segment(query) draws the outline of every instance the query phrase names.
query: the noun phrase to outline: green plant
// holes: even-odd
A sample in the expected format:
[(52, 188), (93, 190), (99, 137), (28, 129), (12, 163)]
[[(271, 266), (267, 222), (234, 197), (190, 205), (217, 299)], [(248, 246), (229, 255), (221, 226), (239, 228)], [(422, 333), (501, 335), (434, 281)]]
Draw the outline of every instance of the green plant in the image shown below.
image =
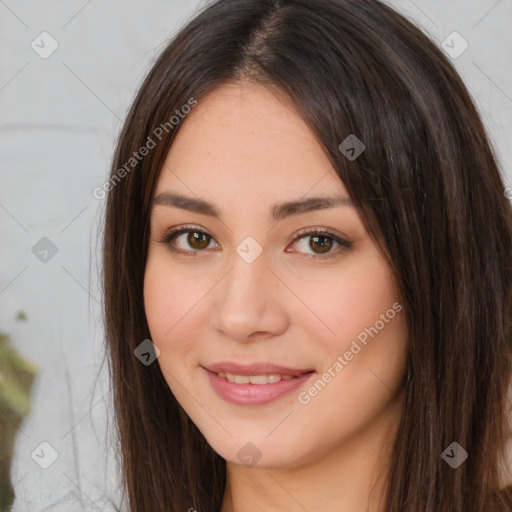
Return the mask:
[(37, 367), (23, 359), (10, 345), (10, 337), (6, 334), (0, 333), (0, 512), (7, 511), (14, 497), (14, 492), (10, 478), (10, 467), (16, 432), (23, 419), (30, 412), (30, 393)]

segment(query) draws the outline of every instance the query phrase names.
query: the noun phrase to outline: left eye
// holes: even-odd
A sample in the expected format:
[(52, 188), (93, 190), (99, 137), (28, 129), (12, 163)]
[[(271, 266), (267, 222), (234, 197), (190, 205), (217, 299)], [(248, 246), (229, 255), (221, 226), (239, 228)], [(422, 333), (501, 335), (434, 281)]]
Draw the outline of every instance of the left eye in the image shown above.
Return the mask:
[[(216, 240), (203, 230), (191, 227), (182, 227), (166, 234), (161, 238), (157, 240), (157, 242), (166, 244), (172, 252), (179, 253), (191, 256), (196, 256), (198, 252), (211, 248), (210, 244)], [(293, 240), (292, 244), (296, 243), (301, 247), (299, 251), (286, 251), (289, 252), (305, 252), (305, 249), (310, 249), (313, 255), (328, 257), (332, 254), (336, 255), (340, 250), (333, 251), (332, 248), (337, 249), (350, 248), (352, 244), (333, 233), (326, 231), (313, 230), (311, 231), (303, 232)], [(192, 250), (179, 246), (178, 241), (185, 236), (184, 240)], [(216, 241), (214, 247), (220, 246)]]
[[(303, 252), (310, 257), (328, 258), (337, 256), (346, 249), (350, 249), (352, 247), (352, 243), (336, 234), (326, 230), (312, 228), (300, 232), (293, 242), (298, 244), (302, 249), (298, 252)], [(313, 253), (307, 253), (304, 249), (310, 249)]]
[[(337, 240), (335, 236), (324, 233), (318, 233), (316, 234), (303, 235), (300, 237), (295, 239), (294, 243), (296, 242), (301, 248), (301, 252), (305, 252), (304, 248), (313, 250), (313, 254), (324, 254), (329, 253), (335, 244), (341, 245), (341, 242)], [(309, 239), (309, 242), (306, 241)]]

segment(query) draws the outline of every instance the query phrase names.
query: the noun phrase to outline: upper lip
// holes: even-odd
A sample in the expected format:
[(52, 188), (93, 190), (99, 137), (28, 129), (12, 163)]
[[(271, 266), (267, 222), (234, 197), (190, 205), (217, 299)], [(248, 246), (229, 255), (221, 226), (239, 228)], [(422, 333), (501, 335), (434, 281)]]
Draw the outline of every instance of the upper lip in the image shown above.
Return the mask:
[(240, 364), (232, 362), (220, 362), (203, 366), (205, 369), (215, 373), (227, 373), (237, 375), (252, 376), (269, 374), (297, 376), (314, 371), (310, 369), (300, 369), (287, 367), (264, 362), (247, 364)]

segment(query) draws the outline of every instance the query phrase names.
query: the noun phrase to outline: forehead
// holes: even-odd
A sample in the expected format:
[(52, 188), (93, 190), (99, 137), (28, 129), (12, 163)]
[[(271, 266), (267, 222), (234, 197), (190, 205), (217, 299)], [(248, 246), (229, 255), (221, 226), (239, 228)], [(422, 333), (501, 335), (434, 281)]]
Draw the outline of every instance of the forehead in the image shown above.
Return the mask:
[(282, 196), (302, 196), (310, 193), (347, 194), (342, 184), (318, 141), (287, 98), (259, 85), (247, 83), (222, 85), (203, 98), (183, 122), (165, 160), (157, 187), (156, 194), (171, 188), (183, 192), (193, 192), (201, 196), (244, 194), (270, 202), (274, 198)]

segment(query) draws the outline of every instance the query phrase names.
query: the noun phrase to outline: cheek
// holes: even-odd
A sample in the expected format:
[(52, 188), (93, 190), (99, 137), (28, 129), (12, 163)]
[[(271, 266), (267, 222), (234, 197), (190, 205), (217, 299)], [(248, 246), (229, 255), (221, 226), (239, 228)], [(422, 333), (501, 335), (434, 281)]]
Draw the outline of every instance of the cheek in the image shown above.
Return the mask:
[(215, 280), (210, 280), (197, 272), (186, 272), (174, 265), (169, 265), (167, 256), (155, 253), (153, 257), (149, 254), (144, 279), (144, 304), (147, 322), (153, 343), (160, 349), (160, 355), (158, 361), (171, 388), (174, 383), (168, 380), (171, 374), (182, 378), (197, 366), (198, 358), (202, 345), (198, 340), (204, 339), (204, 319), (208, 316), (205, 312), (207, 305), (205, 294), (215, 285)]
[(193, 283), (188, 279), (179, 278), (179, 272), (173, 272), (159, 264), (154, 260), (148, 259), (144, 281), (144, 304), (147, 320), (152, 342), (159, 348), (160, 354), (157, 360), (162, 372), (163, 376), (172, 392), (180, 403), (187, 403), (187, 395), (184, 391), (182, 383), (186, 381), (186, 377), (191, 360), (191, 351), (190, 338), (194, 338), (193, 327), (193, 306), (198, 302), (200, 295), (195, 293)]
[(152, 272), (150, 267), (146, 270), (144, 282), (144, 304), (147, 321), (153, 340), (157, 342), (163, 338), (168, 330), (174, 325), (175, 321), (173, 317), (176, 311), (175, 307), (175, 293), (171, 292), (171, 287), (166, 279), (161, 276), (158, 278), (156, 272)]
[[(321, 359), (317, 379), (301, 391), (297, 399), (311, 423), (311, 429), (321, 432), (320, 437), (330, 440), (335, 439), (343, 432), (347, 434), (358, 431), (369, 422), (373, 421), (387, 408), (396, 392), (401, 389), (406, 363), (408, 336), (404, 311), (395, 288), (389, 268), (382, 259), (358, 259), (358, 265), (346, 269), (337, 282), (333, 282), (329, 292), (323, 294), (319, 292), (313, 297), (318, 307), (319, 315), (330, 330), (324, 326), (318, 331), (319, 321), (309, 323), (310, 339), (316, 340), (317, 353)], [(324, 334), (315, 336), (315, 330)]]
[(189, 276), (185, 278), (178, 270), (159, 264), (159, 258), (148, 257), (144, 279), (144, 306), (149, 329), (156, 342), (165, 344), (174, 337), (175, 332), (180, 330), (187, 321), (187, 317), (192, 313), (192, 309), (201, 299), (203, 287)]
[(369, 339), (371, 333), (375, 333), (375, 324), (378, 331), (390, 333), (399, 323), (396, 317), (400, 315), (393, 308), (393, 304), (399, 302), (388, 266), (378, 257), (359, 258), (357, 265), (349, 265), (332, 280), (315, 286), (315, 294), (308, 294), (308, 301), (316, 315), (311, 317), (310, 330), (319, 333), (312, 339), (322, 340), (325, 350), (332, 356), (341, 354), (350, 348), (352, 342), (358, 338), (364, 342), (365, 336)]

